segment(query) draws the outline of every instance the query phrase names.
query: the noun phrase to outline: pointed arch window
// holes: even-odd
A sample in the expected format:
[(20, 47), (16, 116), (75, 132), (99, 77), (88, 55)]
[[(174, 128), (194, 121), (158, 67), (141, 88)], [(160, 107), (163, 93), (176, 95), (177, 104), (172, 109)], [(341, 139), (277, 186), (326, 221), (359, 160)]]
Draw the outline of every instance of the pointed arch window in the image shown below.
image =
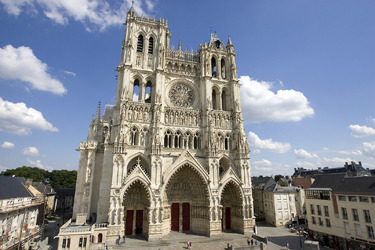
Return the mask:
[(143, 52), (143, 35), (139, 35), (138, 37), (137, 46), (137, 52)]
[(211, 63), (211, 67), (212, 77), (217, 77), (217, 70), (216, 59), (213, 57), (212, 56)]
[(149, 40), (148, 50), (148, 54), (153, 54), (153, 37), (150, 37)]
[(145, 95), (145, 102), (147, 103), (151, 103), (151, 98), (152, 88), (152, 84), (149, 80), (146, 84)]
[(164, 147), (167, 148), (171, 148), (172, 144), (172, 135), (170, 131), (168, 130), (167, 130), (164, 137)]
[(226, 111), (227, 110), (226, 97), (226, 92), (224, 89), (222, 92), (222, 110)]
[(131, 134), (130, 141), (131, 139), (130, 144), (133, 145), (138, 145), (139, 141), (139, 132), (137, 128), (135, 127), (134, 126), (131, 130), (131, 132), (130, 136)]
[(133, 90), (132, 101), (137, 102), (139, 101), (139, 96), (140, 92), (139, 94), (140, 86), (139, 81), (140, 80), (136, 79), (135, 78), (133, 86)]
[(213, 88), (212, 93), (212, 109), (217, 109), (216, 100), (216, 92)]
[(226, 79), (226, 71), (225, 60), (223, 59), (221, 59), (221, 75), (222, 79)]

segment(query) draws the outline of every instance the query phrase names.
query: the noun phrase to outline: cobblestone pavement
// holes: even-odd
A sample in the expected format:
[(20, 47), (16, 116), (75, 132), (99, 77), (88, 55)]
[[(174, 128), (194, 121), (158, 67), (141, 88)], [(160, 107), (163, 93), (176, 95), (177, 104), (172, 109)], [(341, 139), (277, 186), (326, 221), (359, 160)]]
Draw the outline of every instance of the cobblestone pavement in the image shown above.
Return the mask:
[[(187, 241), (191, 241), (192, 245), (191, 249), (198, 250), (211, 250), (226, 249), (229, 243), (235, 250), (243, 249), (260, 249), (259, 245), (251, 247), (247, 245), (247, 239), (252, 235), (245, 235), (234, 233), (223, 233), (222, 235), (209, 237), (184, 233), (172, 232), (161, 239), (163, 240), (148, 241), (144, 238), (134, 237), (126, 237), (126, 243), (122, 243), (121, 245), (109, 246), (108, 249), (135, 249), (158, 250), (187, 249)], [(258, 222), (258, 236), (268, 236), (268, 250), (272, 250), (287, 249), (285, 244), (289, 243), (289, 249), (297, 250), (301, 249), (300, 244), (300, 239), (301, 241), (302, 245), (304, 240), (302, 236), (299, 238), (298, 234), (292, 233), (286, 228), (277, 228), (264, 223), (260, 224)]]

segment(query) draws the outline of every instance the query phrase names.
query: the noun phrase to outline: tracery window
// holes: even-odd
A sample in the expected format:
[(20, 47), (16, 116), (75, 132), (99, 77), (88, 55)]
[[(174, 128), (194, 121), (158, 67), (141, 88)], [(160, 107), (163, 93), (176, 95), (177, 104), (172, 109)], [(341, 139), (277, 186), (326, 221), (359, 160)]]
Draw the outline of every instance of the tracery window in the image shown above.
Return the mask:
[(199, 149), (200, 147), (200, 137), (198, 131), (196, 134), (195, 132), (194, 139), (194, 149)]
[(171, 148), (172, 146), (172, 134), (168, 129), (165, 133), (164, 140), (164, 147), (167, 148)]
[(130, 139), (131, 140), (130, 143), (132, 145), (138, 145), (139, 137), (139, 132), (137, 128), (135, 127), (133, 127), (130, 132), (131, 132), (130, 135), (131, 136)]
[(143, 52), (143, 35), (139, 35), (138, 37), (137, 44), (137, 52)]

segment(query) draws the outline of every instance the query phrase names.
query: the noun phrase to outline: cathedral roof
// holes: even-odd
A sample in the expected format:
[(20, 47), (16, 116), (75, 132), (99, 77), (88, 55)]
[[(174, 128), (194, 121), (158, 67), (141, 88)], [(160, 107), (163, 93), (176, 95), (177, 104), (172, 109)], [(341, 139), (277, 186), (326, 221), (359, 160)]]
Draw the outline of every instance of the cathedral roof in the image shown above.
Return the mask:
[(113, 111), (114, 113), (113, 109), (114, 105), (108, 105), (108, 103), (105, 107), (105, 109), (102, 119), (103, 122), (108, 122), (112, 119), (113, 115)]

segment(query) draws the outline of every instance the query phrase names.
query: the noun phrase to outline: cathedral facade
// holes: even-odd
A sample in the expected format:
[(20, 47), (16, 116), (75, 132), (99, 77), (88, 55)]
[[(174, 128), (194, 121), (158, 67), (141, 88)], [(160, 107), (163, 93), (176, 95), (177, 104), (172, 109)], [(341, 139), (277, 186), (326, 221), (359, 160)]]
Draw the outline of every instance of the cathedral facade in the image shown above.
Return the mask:
[[(87, 140), (79, 145), (80, 156), (73, 215), (77, 222), (92, 221), (94, 238), (88, 242), (110, 241), (124, 235), (144, 234), (148, 239), (160, 238), (172, 231), (186, 231), (211, 236), (229, 230), (244, 233), (252, 231), (255, 224), (252, 194), (248, 144), (241, 114), (240, 88), (235, 61), (234, 47), (229, 37), (226, 46), (215, 33), (211, 33), (209, 44), (202, 44), (196, 52), (181, 49), (181, 44), (176, 50), (170, 43), (171, 34), (164, 19), (158, 20), (137, 16), (132, 7), (127, 15), (125, 36), (122, 44), (120, 64), (117, 68), (118, 74), (115, 104), (106, 106), (102, 118), (100, 104), (95, 117), (91, 123)], [(60, 238), (68, 237), (60, 230)]]

